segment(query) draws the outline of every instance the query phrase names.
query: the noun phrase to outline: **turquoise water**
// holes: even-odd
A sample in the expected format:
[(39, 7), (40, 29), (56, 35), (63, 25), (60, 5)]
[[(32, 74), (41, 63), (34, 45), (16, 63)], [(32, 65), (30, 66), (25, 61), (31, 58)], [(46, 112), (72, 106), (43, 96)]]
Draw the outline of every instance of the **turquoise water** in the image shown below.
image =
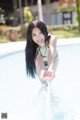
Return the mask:
[[(25, 69), (25, 56), (24, 51), (20, 51), (22, 52), (18, 52), (4, 56), (0, 56), (0, 112), (7, 112), (9, 115), (10, 120), (12, 118), (16, 120), (18, 119), (22, 119), (25, 120), (27, 115), (26, 114), (27, 110), (29, 115), (30, 112), (31, 114), (31, 110), (29, 105), (27, 101), (29, 101), (32, 105), (32, 102), (30, 102), (31, 98), (34, 102), (33, 97), (34, 99), (36, 95), (41, 86), (40, 82), (38, 78), (34, 79), (31, 79), (27, 77)], [(52, 83), (53, 90), (58, 97), (68, 105), (72, 108), (71, 109), (75, 111), (77, 118), (77, 120), (80, 118), (79, 112), (80, 110), (80, 70), (80, 45), (70, 45), (66, 46), (58, 46), (59, 60), (60, 58), (58, 68), (56, 74), (56, 76)], [(57, 120), (57, 118), (55, 119)], [(61, 120), (60, 118), (59, 120)], [(25, 107), (26, 106), (28, 107)], [(20, 114), (22, 115), (19, 115)]]

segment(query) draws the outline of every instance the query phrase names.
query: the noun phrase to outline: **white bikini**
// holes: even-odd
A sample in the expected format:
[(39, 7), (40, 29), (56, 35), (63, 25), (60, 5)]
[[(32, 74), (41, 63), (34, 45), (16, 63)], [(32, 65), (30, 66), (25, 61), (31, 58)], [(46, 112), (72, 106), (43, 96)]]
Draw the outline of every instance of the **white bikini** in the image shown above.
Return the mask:
[[(46, 67), (47, 70), (48, 66), (48, 57), (49, 45), (48, 47), (42, 46), (44, 47), (38, 47), (37, 50), (37, 54), (40, 54), (42, 56), (44, 63)], [(59, 59), (58, 57), (58, 54), (57, 50), (55, 50), (54, 55), (54, 64), (53, 69), (55, 73), (58, 63)]]

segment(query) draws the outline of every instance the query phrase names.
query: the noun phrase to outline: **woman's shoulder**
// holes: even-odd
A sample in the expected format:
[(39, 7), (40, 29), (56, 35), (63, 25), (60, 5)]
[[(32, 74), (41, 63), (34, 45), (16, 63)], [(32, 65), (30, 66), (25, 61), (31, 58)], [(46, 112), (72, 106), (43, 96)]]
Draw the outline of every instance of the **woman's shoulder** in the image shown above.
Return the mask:
[(50, 33), (50, 38), (54, 40), (58, 38), (54, 35), (52, 34), (51, 34)]
[(50, 34), (50, 40), (49, 44), (55, 44), (53, 43), (57, 42), (57, 37), (54, 35)]

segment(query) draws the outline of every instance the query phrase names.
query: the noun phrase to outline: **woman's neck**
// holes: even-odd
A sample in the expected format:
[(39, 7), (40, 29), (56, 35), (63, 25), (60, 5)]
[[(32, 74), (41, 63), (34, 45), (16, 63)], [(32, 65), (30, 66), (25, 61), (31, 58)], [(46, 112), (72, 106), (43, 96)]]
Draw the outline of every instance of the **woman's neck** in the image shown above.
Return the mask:
[(40, 47), (45, 47), (45, 43), (44, 43), (40, 45), (38, 46)]

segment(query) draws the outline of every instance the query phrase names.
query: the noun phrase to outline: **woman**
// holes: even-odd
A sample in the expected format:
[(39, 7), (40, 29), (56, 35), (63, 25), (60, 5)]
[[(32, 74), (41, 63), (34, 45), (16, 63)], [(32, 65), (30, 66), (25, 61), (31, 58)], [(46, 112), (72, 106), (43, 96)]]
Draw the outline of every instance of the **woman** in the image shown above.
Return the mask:
[[(72, 115), (70, 115), (70, 111), (68, 109), (68, 112), (65, 112), (65, 108), (67, 107), (63, 107), (63, 106), (59, 100), (59, 98), (54, 94), (52, 89), (50, 85), (51, 85), (52, 82), (49, 82), (54, 79), (55, 75), (55, 73), (58, 63), (59, 57), (58, 59), (58, 54), (56, 48), (56, 46), (57, 40), (55, 36), (48, 33), (46, 25), (42, 22), (37, 20), (35, 20), (30, 23), (27, 29), (27, 42), (25, 51), (26, 59), (26, 67), (27, 75), (31, 76), (34, 79), (37, 74), (41, 82), (46, 84), (41, 84), (42, 86), (39, 90), (39, 96), (35, 97), (34, 100), (35, 101), (37, 101), (33, 103), (36, 103), (33, 108), (33, 112), (32, 111), (31, 116), (34, 111), (36, 111), (35, 114), (38, 115), (34, 117), (35, 120), (72, 120)], [(31, 120), (33, 120), (33, 117), (32, 118)], [(46, 90), (47, 87), (47, 92)], [(35, 109), (37, 110), (34, 110)]]
[(56, 48), (56, 44), (57, 40), (55, 36), (48, 33), (46, 25), (42, 22), (37, 20), (33, 20), (35, 21), (32, 21), (32, 23), (30, 23), (27, 29), (27, 41), (25, 53), (26, 53), (26, 65), (27, 75), (32, 76), (30, 77), (35, 78), (35, 75), (38, 75), (39, 78), (43, 83), (51, 80), (55, 77), (55, 72), (58, 62), (58, 54)]

